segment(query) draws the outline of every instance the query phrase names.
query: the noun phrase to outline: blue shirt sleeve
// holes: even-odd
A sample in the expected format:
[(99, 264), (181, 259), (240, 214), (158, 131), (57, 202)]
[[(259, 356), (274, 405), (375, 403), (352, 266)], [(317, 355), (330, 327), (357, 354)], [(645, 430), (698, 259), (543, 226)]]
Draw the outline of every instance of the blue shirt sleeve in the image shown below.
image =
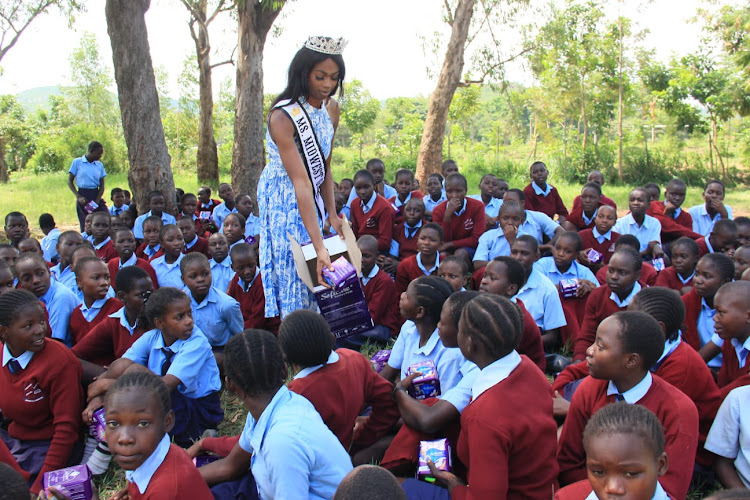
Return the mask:
[(476, 365), (467, 360), (461, 365), (461, 371), (462, 377), (458, 384), (444, 392), (439, 398), (450, 403), (461, 413), (469, 403), (472, 396), (471, 388), (480, 371)]
[(391, 244), (389, 251), (389, 254), (394, 257), (398, 258), (399, 254), (400, 245), (397, 241), (392, 239)]
[(539, 212), (537, 220), (544, 234), (550, 238), (554, 238), (556, 229), (560, 226), (556, 223), (549, 217), (545, 214)]
[(401, 335), (398, 336), (392, 348), (390, 356), (387, 362), (388, 365), (394, 369), (401, 370), (404, 361), (405, 351), (405, 339), (406, 335), (402, 328)]
[(175, 376), (181, 381), (180, 392), (188, 397), (197, 398), (205, 396), (220, 389), (220, 382), (217, 365), (211, 347), (206, 338), (199, 329), (195, 328), (190, 338), (184, 342), (173, 358), (167, 374)]
[(228, 332), (230, 336), (240, 333), (244, 330), (244, 320), (239, 303), (233, 298), (225, 294), (222, 300), (222, 315), (227, 323)]
[(148, 362), (152, 344), (156, 335), (160, 334), (158, 330), (152, 330), (147, 332), (133, 343), (133, 345), (121, 357), (129, 359), (134, 362), (150, 368)]
[(543, 291), (543, 301), (544, 307), (543, 326), (544, 330), (551, 330), (565, 326), (567, 324), (559, 296), (557, 292), (556, 288), (547, 288), (545, 287)]
[(478, 241), (478, 245), (475, 253), (472, 261), (482, 260), (481, 261), (490, 261), (490, 241), (497, 236), (497, 231), (500, 229), (493, 229), (488, 231), (481, 235)]

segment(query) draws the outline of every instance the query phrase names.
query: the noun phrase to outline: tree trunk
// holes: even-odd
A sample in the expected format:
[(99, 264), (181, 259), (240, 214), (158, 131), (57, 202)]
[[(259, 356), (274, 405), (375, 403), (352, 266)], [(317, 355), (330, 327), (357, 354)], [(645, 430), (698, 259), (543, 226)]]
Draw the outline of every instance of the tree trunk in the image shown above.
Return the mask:
[(160, 115), (160, 109), (144, 16), (150, 5), (150, 0), (107, 0), (105, 10), (107, 25), (112, 48), (114, 68), (124, 134), (127, 147), (130, 166), (128, 178), (133, 195), (139, 207), (148, 207), (148, 192), (155, 190), (163, 191), (166, 203), (165, 211), (174, 215), (176, 206), (174, 183)]
[(582, 151), (585, 152), (587, 144), (587, 139), (588, 129), (587, 125), (586, 104), (586, 99), (584, 77), (582, 74), (580, 83), (581, 95), (581, 116), (583, 137), (582, 138)]
[(618, 75), (618, 174), (619, 180), (622, 184), (624, 178), (623, 167), (623, 31), (622, 18), (618, 19), (619, 37), (619, 55), (618, 64), (619, 68)]
[(219, 179), (217, 146), (214, 135), (213, 126), (212, 70), (210, 62), (210, 43), (206, 23), (207, 11), (207, 0), (202, 0), (192, 14), (196, 17), (201, 16), (197, 21), (197, 33), (193, 33), (199, 69), (199, 118), (197, 160), (197, 176), (199, 182), (218, 185)]
[(442, 68), (438, 80), (437, 85), (430, 98), (427, 116), (425, 122), (417, 160), (416, 175), (424, 190), (430, 173), (439, 171), (442, 161), (442, 149), (449, 107), (453, 96), (461, 77), (464, 64), (464, 49), (473, 12), (475, 0), (459, 0), (453, 15), (451, 35)]
[(6, 162), (4, 156), (4, 145), (2, 139), (2, 135), (0, 132), (0, 183), (7, 183), (9, 180), (9, 175)]
[(718, 159), (719, 164), (721, 168), (722, 175), (722, 179), (725, 183), (727, 181), (726, 174), (726, 168), (718, 146), (718, 126), (715, 120), (712, 119), (712, 128), (710, 133), (713, 135), (713, 139), (712, 143)]
[(283, 6), (283, 1), (276, 2), (271, 6), (264, 6), (258, 1), (246, 0), (238, 4), (238, 55), (236, 81), (236, 103), (234, 137), (231, 173), (233, 186), (236, 192), (248, 194), (257, 208), (257, 185), (261, 172), (265, 165), (265, 152), (264, 148), (263, 71), (262, 66), (263, 50), (267, 34)]

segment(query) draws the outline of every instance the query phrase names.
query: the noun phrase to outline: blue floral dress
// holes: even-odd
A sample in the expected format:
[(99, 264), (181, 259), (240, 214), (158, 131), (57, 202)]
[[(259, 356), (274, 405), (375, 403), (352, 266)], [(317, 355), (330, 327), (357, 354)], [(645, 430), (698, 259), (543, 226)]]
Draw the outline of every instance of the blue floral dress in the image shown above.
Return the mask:
[[(268, 150), (268, 163), (264, 169), (259, 180), (257, 196), (260, 216), (260, 249), (259, 262), (265, 296), (265, 317), (284, 316), (298, 309), (317, 309), (314, 295), (298, 277), (291, 247), (287, 234), (291, 235), (299, 243), (310, 241), (310, 237), (302, 221), (293, 184), (281, 160), (278, 148), (271, 137), (269, 129), (266, 135), (266, 142)], [(326, 158), (330, 155), (334, 132), (334, 128), (324, 103), (320, 110), (310, 105), (302, 96), (299, 101), (307, 112)], [(318, 216), (318, 224), (322, 234), (323, 221)]]

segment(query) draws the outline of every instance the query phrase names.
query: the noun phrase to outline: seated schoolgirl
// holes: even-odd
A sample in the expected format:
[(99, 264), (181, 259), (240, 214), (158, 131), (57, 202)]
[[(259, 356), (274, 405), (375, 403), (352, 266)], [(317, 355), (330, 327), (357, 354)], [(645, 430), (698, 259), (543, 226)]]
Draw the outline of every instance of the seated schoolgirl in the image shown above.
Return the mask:
[(135, 255), (136, 245), (136, 241), (131, 230), (123, 228), (114, 233), (113, 240), (114, 246), (118, 254), (118, 258), (114, 258), (107, 263), (111, 282), (116, 283), (116, 277), (120, 269), (131, 266), (136, 266), (142, 268), (148, 275), (151, 279), (154, 287), (158, 287), (158, 280), (155, 272), (147, 260), (140, 258)]
[[(590, 268), (593, 272), (597, 272), (602, 266), (607, 264), (615, 250), (615, 244), (620, 235), (612, 230), (617, 220), (617, 213), (615, 209), (608, 205), (601, 205), (597, 211), (594, 221), (594, 226), (589, 229), (585, 229), (579, 232), (582, 239), (584, 249), (579, 259), (582, 263)], [(593, 249), (601, 256), (597, 263), (588, 258), (588, 252)]]
[[(159, 217), (151, 216), (144, 220), (142, 232), (143, 230), (142, 242), (135, 251), (135, 255), (143, 260), (150, 261), (159, 257), (164, 254), (160, 239), (160, 233), (164, 225), (163, 221)], [(140, 241), (137, 237), (135, 241)]]
[(695, 268), (699, 258), (699, 248), (695, 241), (687, 237), (681, 237), (671, 243), (670, 247), (671, 255), (671, 265), (660, 272), (655, 282), (655, 286), (666, 287), (677, 291), (682, 295), (689, 292), (692, 288), (692, 284), (695, 273)]
[(246, 218), (237, 212), (233, 212), (225, 216), (221, 229), (222, 233), (227, 237), (227, 240), (230, 250), (234, 245), (245, 242), (244, 230), (246, 222)]
[(232, 261), (229, 252), (229, 244), (225, 235), (220, 233), (214, 233), (209, 239), (209, 253), (211, 256), (210, 263), (213, 286), (222, 291), (226, 291), (235, 274), (232, 268)]
[(747, 457), (750, 453), (747, 444), (747, 426), (749, 413), (747, 408), (750, 403), (750, 386), (742, 386), (731, 390), (722, 403), (719, 409), (706, 441), (705, 448), (716, 455), (714, 469), (719, 480), (724, 488), (740, 488), (746, 491), (750, 488), (750, 461)]
[(411, 282), (420, 276), (437, 274), (440, 263), (440, 256), (439, 249), (443, 241), (443, 230), (441, 226), (435, 223), (429, 223), (424, 225), (419, 229), (417, 239), (417, 245), (418, 253), (401, 261), (398, 265), (395, 277), (396, 290), (398, 294), (403, 293)]
[(502, 197), (498, 198), (494, 196), (498, 189), (498, 180), (496, 176), (492, 174), (486, 174), (482, 176), (479, 184), (480, 194), (476, 195), (469, 195), (468, 197), (483, 202), (485, 207), (486, 223), (486, 231), (496, 226), (497, 218), (499, 210), (503, 202)]
[(74, 250), (83, 243), (83, 239), (79, 233), (75, 231), (66, 231), (60, 234), (56, 247), (59, 254), (59, 260), (58, 264), (50, 268), (51, 275), (59, 282), (75, 293), (77, 288), (75, 273), (71, 267), (71, 257)]
[(650, 193), (644, 188), (635, 188), (630, 192), (629, 199), (629, 207), (630, 213), (618, 220), (614, 227), (615, 231), (622, 235), (629, 234), (634, 235), (639, 241), (639, 251), (643, 257), (648, 257), (657, 258), (662, 257), (664, 253), (661, 247), (661, 225), (658, 220), (646, 214), (650, 200)]
[(568, 230), (580, 231), (593, 228), (595, 224), (595, 220), (601, 201), (601, 186), (595, 182), (590, 182), (585, 184), (581, 191), (579, 206), (573, 208), (569, 215), (566, 218), (566, 225)]
[(414, 190), (414, 173), (408, 169), (399, 169), (396, 173), (394, 186), (397, 194), (387, 199), (395, 211), (394, 222), (397, 225), (404, 220), (404, 210), (408, 202), (413, 199), (422, 199), (423, 195), (420, 190)]
[[(280, 322), (278, 317), (270, 318), (265, 318), (265, 298), (262, 281), (257, 260), (257, 253), (253, 246), (246, 243), (234, 245), (230, 253), (231, 268), (236, 274), (231, 280), (226, 294), (238, 301), (244, 322), (244, 329), (253, 328), (258, 328), (277, 333)], [(213, 283), (214, 277), (212, 272), (212, 287), (217, 288)]]
[(442, 260), (438, 269), (437, 275), (450, 283), (455, 292), (462, 291), (466, 291), (465, 287), (467, 279), (468, 267), (464, 260), (454, 255), (449, 255)]
[(175, 224), (168, 224), (162, 228), (159, 234), (160, 243), (164, 254), (151, 260), (150, 263), (156, 274), (159, 287), (169, 287), (182, 288), (183, 284), (181, 279), (180, 262), (185, 255), (183, 252), (185, 242), (181, 231)]
[(425, 215), (426, 219), (431, 221), (433, 220), (432, 213), (436, 206), (447, 200), (443, 187), (444, 179), (439, 173), (432, 173), (428, 178), (426, 185), (427, 195), (423, 199), (425, 206)]
[[(655, 286), (658, 273), (650, 262), (644, 260), (641, 270), (641, 276), (638, 280), (642, 287), (646, 287)], [(635, 236), (627, 234), (619, 236), (614, 244), (614, 250), (615, 252), (621, 248), (626, 247), (631, 248), (636, 251), (638, 251), (640, 244)], [(606, 264), (596, 272), (596, 277), (600, 285), (606, 284), (607, 280), (608, 267)]]
[(422, 199), (416, 198), (411, 198), (403, 207), (403, 220), (394, 226), (393, 233), (389, 255), (383, 257), (378, 263), (388, 274), (395, 275), (397, 265), (400, 261), (415, 255), (418, 251), (418, 233), (424, 222), (425, 207)]
[(75, 259), (75, 269), (78, 286), (83, 296), (83, 302), (72, 311), (70, 318), (70, 328), (72, 343), (74, 345), (81, 341), (92, 329), (122, 307), (122, 303), (115, 297), (110, 297), (110, 275), (106, 264), (97, 257), (90, 256)]

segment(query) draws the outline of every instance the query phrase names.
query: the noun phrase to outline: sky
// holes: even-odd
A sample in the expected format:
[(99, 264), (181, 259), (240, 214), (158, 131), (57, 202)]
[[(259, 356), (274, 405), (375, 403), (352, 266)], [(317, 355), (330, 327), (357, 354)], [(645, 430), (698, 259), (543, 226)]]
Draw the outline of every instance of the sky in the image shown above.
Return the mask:
[[(264, 54), (264, 93), (279, 93), (285, 85), (287, 67), (296, 51), (309, 35), (344, 36), (349, 42), (344, 54), (347, 80), (358, 78), (374, 97), (381, 99), (398, 96), (428, 95), (436, 83), (425, 70), (431, 63), (438, 73), (440, 60), (424, 53), (422, 40), (432, 41), (436, 32), (443, 41), (449, 37), (449, 28), (442, 20), (441, 3), (437, 0), (379, 0), (372, 2), (361, 0), (295, 0), (285, 5), (274, 26), (280, 33), (269, 35)], [(56, 11), (37, 18), (1, 62), (0, 94), (15, 93), (35, 87), (71, 84), (68, 57), (85, 31), (93, 33), (99, 45), (101, 58), (112, 74), (111, 48), (106, 29), (103, 0), (88, 0), (87, 12), (77, 14), (72, 28), (68, 27), (67, 19)], [(651, 31), (643, 43), (657, 50), (657, 58), (666, 62), (672, 54), (683, 55), (698, 48), (700, 44), (700, 26), (689, 21), (704, 2), (700, 0), (664, 0), (642, 1), (626, 0), (622, 2), (608, 1), (607, 14), (616, 17), (618, 11), (634, 20), (637, 28)], [(155, 67), (163, 66), (168, 72), (170, 97), (179, 98), (178, 77), (187, 56), (194, 56), (194, 45), (189, 33), (187, 10), (176, 0), (152, 0), (146, 19), (152, 58)], [(235, 23), (227, 15), (211, 25), (212, 62), (225, 61), (231, 54), (237, 39)], [(532, 78), (523, 61), (508, 65), (507, 76), (510, 80), (531, 84)], [(214, 92), (218, 91), (220, 81), (234, 77), (235, 67), (225, 64), (214, 70)], [(502, 43), (510, 54), (520, 38), (518, 29), (505, 29)], [(538, 10), (529, 10), (523, 17), (532, 22), (543, 17)]]

